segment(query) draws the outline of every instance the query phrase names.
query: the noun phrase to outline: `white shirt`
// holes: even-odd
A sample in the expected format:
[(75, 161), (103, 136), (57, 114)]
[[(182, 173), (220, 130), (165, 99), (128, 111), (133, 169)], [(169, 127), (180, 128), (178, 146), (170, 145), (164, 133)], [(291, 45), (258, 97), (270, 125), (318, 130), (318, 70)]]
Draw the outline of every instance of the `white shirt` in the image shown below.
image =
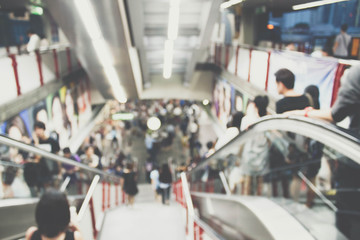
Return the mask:
[(160, 182), (159, 181), (159, 171), (157, 169), (153, 169), (155, 170), (151, 171), (150, 176), (151, 181), (152, 179), (152, 187), (155, 191), (159, 186)]
[(29, 53), (34, 51), (40, 48), (40, 37), (36, 34), (32, 34), (30, 37), (29, 41), (27, 45), (27, 50)]

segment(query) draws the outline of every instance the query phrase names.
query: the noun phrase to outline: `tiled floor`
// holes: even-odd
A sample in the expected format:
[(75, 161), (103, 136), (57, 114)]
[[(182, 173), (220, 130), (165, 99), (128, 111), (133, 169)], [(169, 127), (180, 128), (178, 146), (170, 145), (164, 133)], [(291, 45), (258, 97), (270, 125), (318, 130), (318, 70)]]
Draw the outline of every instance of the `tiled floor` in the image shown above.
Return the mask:
[(136, 198), (134, 206), (130, 207), (123, 206), (119, 208), (107, 213), (104, 222), (102, 231), (101, 231), (98, 239), (103, 240), (121, 239), (132, 240), (141, 240), (145, 239), (150, 240), (185, 240), (185, 219), (184, 210), (178, 203), (171, 201), (169, 205), (164, 205), (154, 200), (152, 191), (150, 185), (139, 185), (139, 194)]

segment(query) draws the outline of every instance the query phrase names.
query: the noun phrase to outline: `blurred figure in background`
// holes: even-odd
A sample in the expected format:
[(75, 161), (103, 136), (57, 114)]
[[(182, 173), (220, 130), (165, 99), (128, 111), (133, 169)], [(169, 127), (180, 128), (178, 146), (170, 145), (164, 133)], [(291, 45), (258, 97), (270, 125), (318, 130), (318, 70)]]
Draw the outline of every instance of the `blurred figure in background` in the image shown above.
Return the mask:
[(133, 169), (134, 167), (133, 163), (129, 162), (128, 162), (123, 172), (123, 175), (121, 179), (121, 185), (123, 190), (125, 191), (127, 200), (127, 205), (133, 206), (135, 198), (135, 196), (138, 192), (136, 176), (136, 174)]
[(162, 192), (162, 203), (168, 205), (169, 205), (170, 192), (172, 180), (172, 175), (168, 164), (166, 163), (165, 162), (162, 166), (160, 173), (159, 179), (160, 183), (159, 185)]
[(39, 49), (40, 47), (40, 37), (33, 31), (35, 30), (29, 29), (27, 32), (28, 38), (29, 36), (29, 41), (27, 45), (27, 51), (30, 53), (34, 52), (34, 51)]

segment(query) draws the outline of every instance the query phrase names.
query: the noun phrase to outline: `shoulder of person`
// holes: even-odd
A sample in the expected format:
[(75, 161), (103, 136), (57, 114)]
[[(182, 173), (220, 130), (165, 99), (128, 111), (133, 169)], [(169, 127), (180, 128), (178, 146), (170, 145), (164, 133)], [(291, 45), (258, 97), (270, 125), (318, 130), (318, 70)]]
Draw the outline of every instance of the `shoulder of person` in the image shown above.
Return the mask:
[(34, 233), (35, 232), (39, 229), (38, 228), (34, 226), (33, 226), (29, 228), (28, 229), (26, 232), (25, 236), (25, 240), (30, 240), (32, 236)]

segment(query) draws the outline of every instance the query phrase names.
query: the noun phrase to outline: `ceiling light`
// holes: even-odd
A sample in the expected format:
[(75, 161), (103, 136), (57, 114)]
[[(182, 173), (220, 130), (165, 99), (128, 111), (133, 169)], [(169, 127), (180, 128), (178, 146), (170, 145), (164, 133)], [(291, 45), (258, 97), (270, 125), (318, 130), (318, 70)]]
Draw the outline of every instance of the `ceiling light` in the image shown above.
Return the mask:
[(100, 62), (104, 67), (108, 66), (112, 66), (114, 63), (113, 57), (105, 41), (105, 39), (101, 38), (100, 39), (94, 40), (92, 42), (94, 49), (98, 59)]
[(316, 7), (328, 4), (336, 3), (338, 2), (349, 1), (347, 0), (325, 0), (321, 1), (316, 1), (303, 4), (295, 5), (291, 8), (294, 10), (300, 10), (310, 8)]
[(234, 5), (242, 2), (244, 0), (232, 0), (225, 2), (220, 5), (221, 10), (222, 9), (225, 9), (230, 7)]
[(205, 106), (209, 104), (209, 100), (208, 99), (204, 99), (202, 103), (204, 104), (202, 105), (206, 105)]
[(171, 77), (172, 73), (172, 63), (173, 59), (174, 41), (172, 40), (167, 40), (165, 41), (164, 54), (164, 61), (163, 72), (163, 76), (165, 79), (169, 79)]
[(121, 103), (125, 103), (127, 100), (125, 92), (123, 88), (121, 87), (119, 78), (115, 68), (112, 66), (106, 66), (108, 67), (104, 67), (104, 71), (107, 78), (112, 88), (113, 93), (116, 99), (117, 100)]
[(179, 23), (180, 3), (180, 1), (178, 0), (171, 0), (170, 3), (169, 15), (168, 24), (168, 39), (173, 40), (175, 40), (176, 39), (178, 35)]
[(148, 119), (147, 122), (147, 127), (151, 130), (155, 131), (159, 129), (161, 126), (161, 120), (160, 122), (159, 118), (155, 117), (152, 117)]
[(74, 2), (76, 7), (79, 15), (85, 27), (85, 28), (89, 35), (91, 39), (95, 39), (103, 37), (101, 32), (100, 27), (96, 19), (95, 13), (93, 8), (89, 1), (90, 0), (77, 0), (75, 1)]

